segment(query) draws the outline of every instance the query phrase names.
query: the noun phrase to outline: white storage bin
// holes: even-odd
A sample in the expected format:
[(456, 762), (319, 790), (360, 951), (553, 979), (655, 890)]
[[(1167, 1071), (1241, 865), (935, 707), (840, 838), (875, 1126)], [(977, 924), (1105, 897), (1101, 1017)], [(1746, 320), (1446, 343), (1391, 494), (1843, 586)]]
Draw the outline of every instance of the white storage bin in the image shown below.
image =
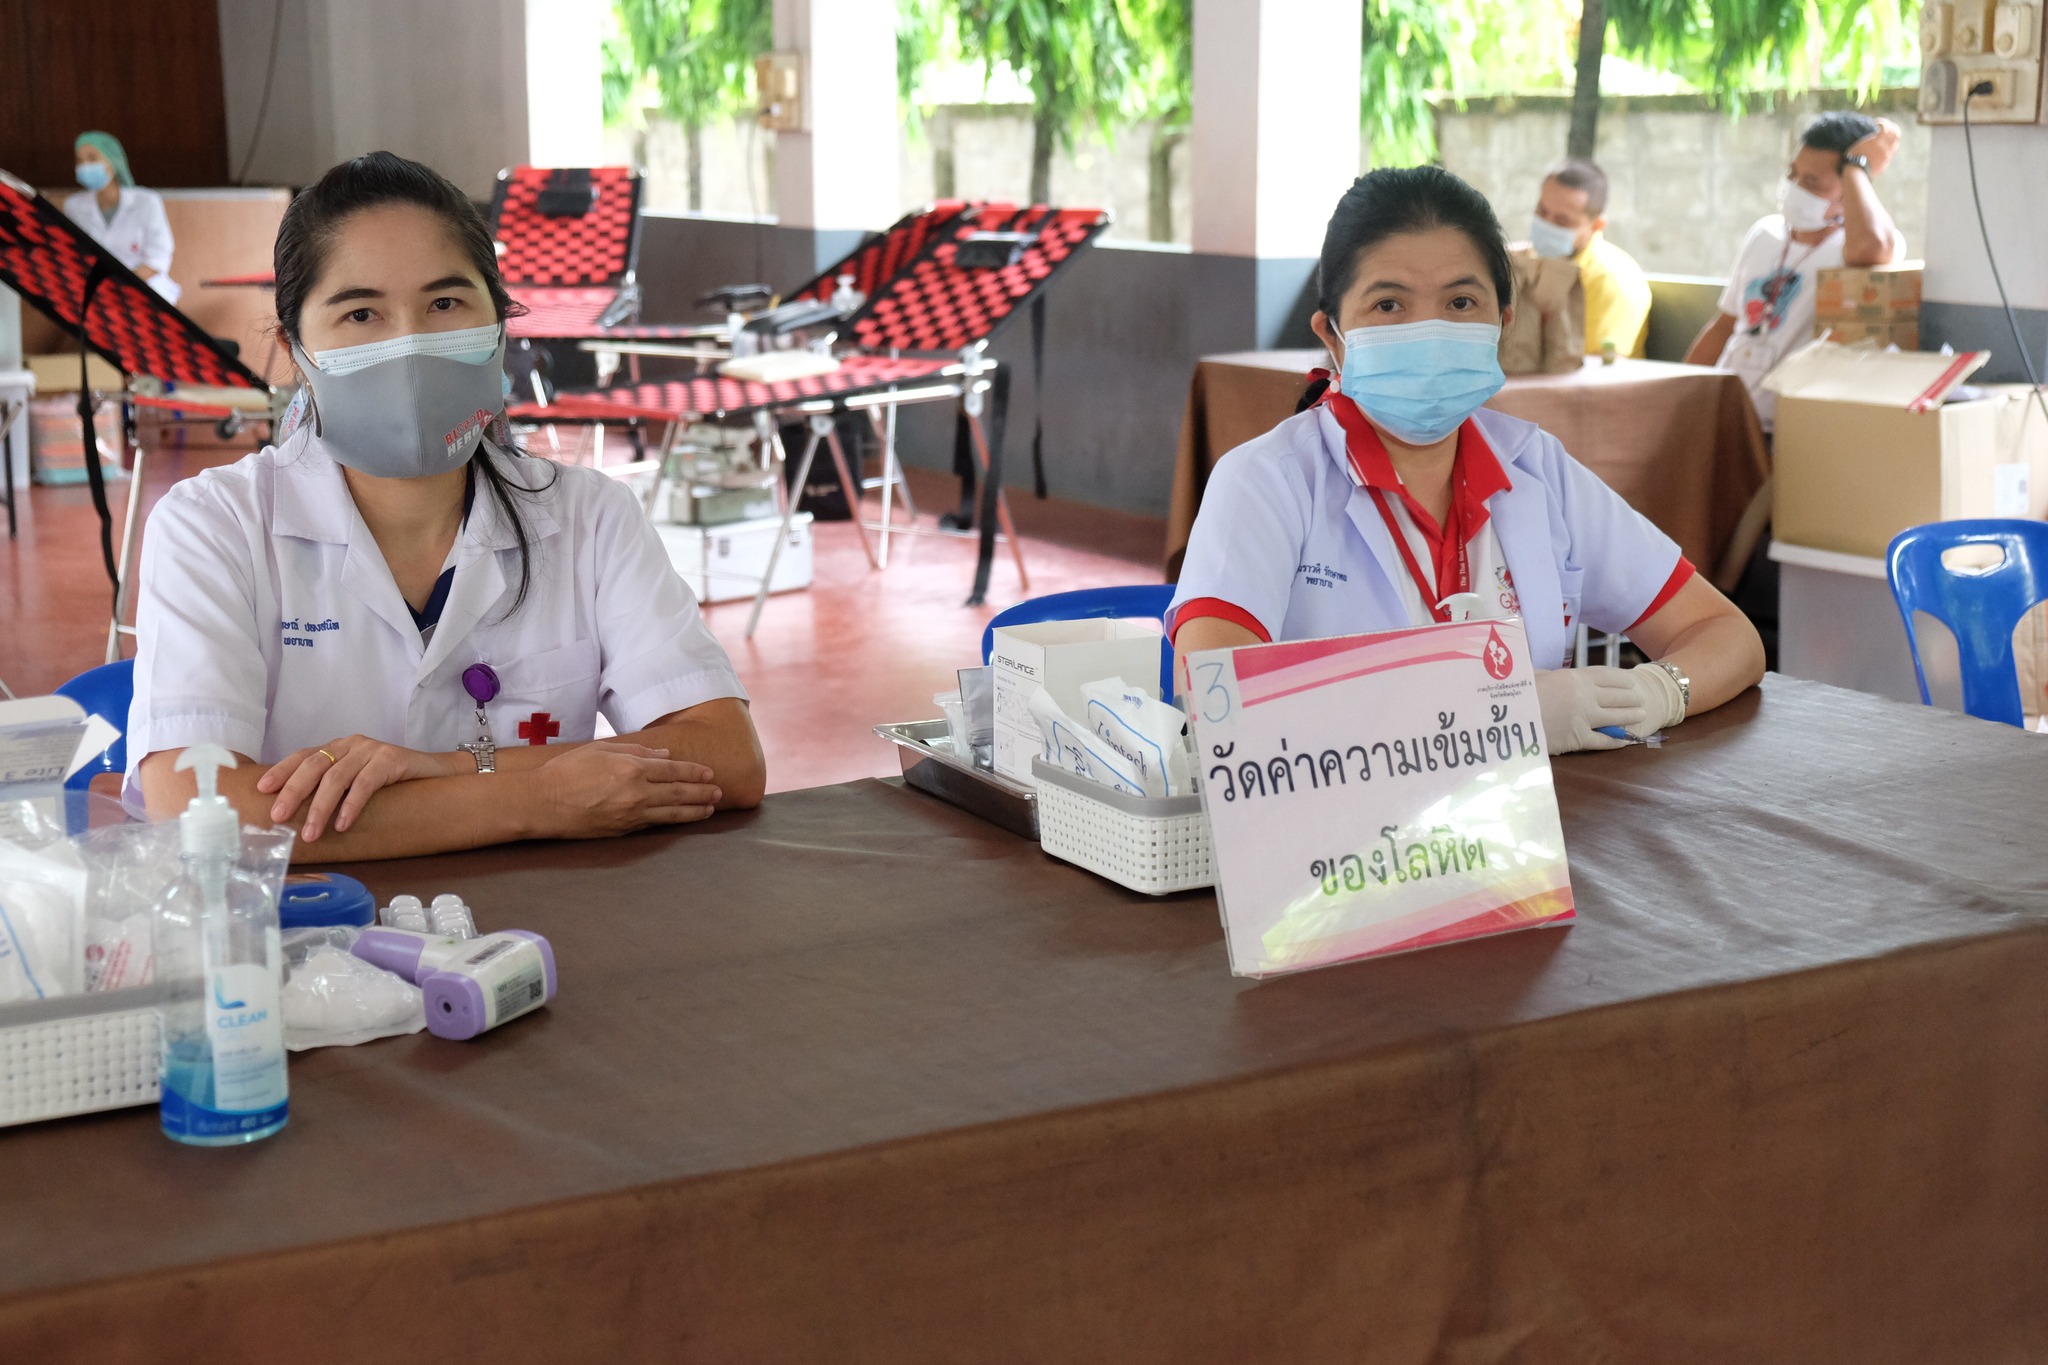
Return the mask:
[(1048, 853), (1136, 891), (1156, 895), (1214, 885), (1214, 860), (1208, 819), (1200, 797), (1142, 798), (1119, 793), (1039, 760), (1033, 762), (1041, 846)]
[(159, 1093), (161, 985), (132, 990), (80, 995), (0, 1007), (0, 1127), (157, 1102)]
[[(700, 602), (712, 603), (753, 598), (758, 590), (781, 524), (779, 516), (710, 526), (656, 524), (671, 560)], [(794, 518), (776, 566), (771, 592), (807, 589), (813, 580), (812, 514), (800, 512)]]

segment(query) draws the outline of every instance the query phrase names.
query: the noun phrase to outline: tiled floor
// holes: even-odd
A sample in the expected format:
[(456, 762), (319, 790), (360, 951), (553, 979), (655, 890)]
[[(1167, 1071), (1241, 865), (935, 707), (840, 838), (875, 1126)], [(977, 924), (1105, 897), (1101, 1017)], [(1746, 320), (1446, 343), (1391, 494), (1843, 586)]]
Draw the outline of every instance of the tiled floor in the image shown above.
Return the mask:
[[(1022, 591), (1005, 547), (1000, 547), (988, 608), (962, 607), (971, 584), (975, 547), (971, 541), (923, 536), (896, 539), (886, 571), (871, 571), (850, 523), (825, 523), (817, 528), (814, 588), (771, 598), (754, 641), (742, 639), (749, 605), (743, 602), (707, 607), (707, 617), (750, 691), (767, 755), (771, 790), (784, 790), (897, 771), (892, 749), (869, 732), (874, 723), (936, 716), (930, 696), (954, 686), (952, 670), (975, 662), (982, 625), (997, 608), (1024, 597), (1088, 586), (1159, 581), (1162, 522), (1054, 501), (1042, 503), (1013, 494), (1015, 512), (1025, 533), (1031, 591)], [(0, 676), (19, 696), (40, 693), (102, 659), (110, 592), (99, 559), (96, 523), (84, 487), (28, 489), (22, 498), (19, 537), (0, 549)], [(234, 452), (196, 446), (151, 457), (144, 488), (150, 502), (177, 479), (234, 458)], [(955, 488), (950, 478), (912, 473), (923, 507), (944, 507)], [(127, 485), (111, 485), (117, 518)]]

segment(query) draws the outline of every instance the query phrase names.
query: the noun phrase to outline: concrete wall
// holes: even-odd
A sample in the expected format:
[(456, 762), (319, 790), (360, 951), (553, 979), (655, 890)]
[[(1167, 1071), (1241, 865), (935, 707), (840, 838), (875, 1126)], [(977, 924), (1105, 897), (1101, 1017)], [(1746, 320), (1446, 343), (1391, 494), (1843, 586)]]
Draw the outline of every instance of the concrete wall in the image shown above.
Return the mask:
[[(1050, 491), (1061, 497), (1151, 515), (1165, 514), (1182, 412), (1194, 363), (1200, 355), (1267, 344), (1310, 345), (1302, 300), (1271, 337), (1252, 334), (1250, 301), (1259, 286), (1254, 262), (1171, 248), (1101, 244), (1078, 259), (1053, 287), (1047, 312), (1045, 447)], [(812, 247), (811, 234), (770, 224), (659, 212), (647, 215), (640, 268), (648, 320), (705, 320), (690, 301), (718, 284), (760, 277), (786, 288), (808, 276)], [(1037, 399), (1030, 371), (1028, 316), (1019, 313), (1001, 334), (990, 354), (1011, 367), (1015, 378), (1005, 449), (1006, 483), (1029, 486), (1030, 426)], [(951, 468), (951, 408), (938, 404), (905, 411), (900, 443), (907, 462), (929, 468)]]
[[(900, 207), (905, 210), (948, 196), (1022, 201), (1028, 198), (1031, 130), (1028, 118), (1012, 106), (946, 105), (905, 123), (897, 144)], [(1153, 126), (1141, 125), (1118, 130), (1113, 138), (1091, 132), (1054, 156), (1051, 191), (1056, 202), (1107, 207), (1116, 218), (1105, 237), (1118, 241), (1148, 241), (1149, 181)], [(773, 216), (778, 210), (772, 190), (775, 135), (758, 131), (750, 120), (730, 120), (702, 130), (702, 212), (730, 216)], [(609, 159), (645, 166), (648, 174), (644, 200), (651, 209), (688, 211), (687, 142), (684, 129), (670, 119), (654, 116), (638, 128), (607, 128), (603, 147)], [(1172, 242), (1189, 241), (1191, 206), (1187, 141), (1183, 136), (1170, 153)]]
[[(1947, 342), (1959, 350), (1990, 350), (1994, 358), (1981, 375), (1991, 382), (2024, 382), (2027, 378), (2002, 307), (1973, 205), (1967, 148), (1961, 128), (1942, 128), (1933, 131), (1934, 168), (1928, 193), (1928, 266), (1924, 288), (1921, 341), (1930, 349)], [(2048, 128), (1996, 126), (1973, 131), (1981, 198), (2000, 275), (2038, 375), (2048, 377), (2048, 253), (2042, 247), (2043, 186), (2048, 184)]]
[[(305, 185), (345, 158), (382, 148), (432, 164), (474, 197), (489, 198), (498, 169), (533, 159), (587, 161), (602, 147), (596, 82), (599, 0), (284, 0), (219, 0), (230, 166), (251, 184)], [(273, 18), (278, 22), (276, 66), (267, 110), (263, 98)]]
[[(1776, 211), (1776, 191), (1803, 126), (1819, 109), (1842, 104), (1835, 95), (1784, 101), (1737, 119), (1694, 96), (1604, 100), (1595, 157), (1610, 176), (1609, 236), (1651, 272), (1724, 276), (1745, 232), (1757, 218)], [(1472, 100), (1462, 108), (1440, 106), (1436, 120), (1443, 163), (1488, 194), (1511, 237), (1525, 237), (1543, 172), (1564, 153), (1570, 118), (1565, 97)], [(1887, 91), (1869, 112), (1886, 114), (1902, 126), (1902, 149), (1877, 187), (1917, 258), (1927, 247), (1928, 178), (1932, 162), (1930, 132), (1916, 122), (1912, 91)]]

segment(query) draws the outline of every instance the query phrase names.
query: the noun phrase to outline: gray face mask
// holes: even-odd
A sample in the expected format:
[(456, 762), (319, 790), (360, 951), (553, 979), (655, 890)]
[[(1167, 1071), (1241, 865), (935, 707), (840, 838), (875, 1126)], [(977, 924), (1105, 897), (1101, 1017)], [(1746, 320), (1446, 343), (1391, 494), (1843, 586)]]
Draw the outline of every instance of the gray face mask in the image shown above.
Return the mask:
[(396, 355), (344, 373), (321, 371), (295, 342), (291, 349), (309, 390), (307, 421), (333, 459), (364, 474), (384, 478), (422, 478), (460, 468), (471, 459), (489, 427), (503, 410), (505, 337), (501, 327), (496, 347), (485, 363), (417, 352)]

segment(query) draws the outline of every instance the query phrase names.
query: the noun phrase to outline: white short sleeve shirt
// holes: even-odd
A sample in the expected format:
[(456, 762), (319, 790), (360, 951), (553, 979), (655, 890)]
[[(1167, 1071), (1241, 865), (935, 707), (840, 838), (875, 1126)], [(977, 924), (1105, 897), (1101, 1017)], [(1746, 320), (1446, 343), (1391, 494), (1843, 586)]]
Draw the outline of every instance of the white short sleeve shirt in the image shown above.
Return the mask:
[[(1371, 492), (1355, 480), (1341, 427), (1327, 404), (1297, 415), (1224, 456), (1212, 470), (1191, 535), (1172, 607), (1176, 627), (1181, 609), (1197, 602), (1223, 603), (1268, 640), (1314, 639), (1403, 628), (1432, 620)], [(1481, 595), (1478, 617), (1521, 617), (1537, 668), (1556, 668), (1569, 662), (1579, 621), (1600, 632), (1624, 632), (1663, 603), (1693, 574), (1674, 542), (1565, 451), (1554, 437), (1525, 421), (1482, 408), (1471, 420), (1508, 478), (1508, 486), (1486, 499), (1487, 528), (1472, 544), (1472, 590)], [(1404, 512), (1393, 518), (1427, 570), (1427, 548)]]
[(336, 465), (304, 427), (284, 443), (173, 486), (149, 517), (141, 565), (135, 693), (128, 726), (129, 800), (136, 804), (135, 769), (147, 754), (212, 741), (266, 765), (293, 751), (357, 733), (418, 749), (445, 752), (476, 737), (476, 708), (460, 678), (471, 664), (489, 663), (502, 689), (485, 709), (499, 746), (592, 739), (600, 712), (622, 734), (711, 699), (747, 696), (632, 492), (599, 471), (479, 451), (531, 492), (518, 498), (529, 543), (530, 570), (523, 602), (517, 536), (492, 496), (481, 487), (453, 551), (454, 573), (438, 624), (425, 641)]
[(1809, 244), (1792, 240), (1783, 216), (1774, 213), (1757, 221), (1745, 237), (1718, 302), (1719, 310), (1735, 319), (1735, 328), (1717, 364), (1742, 376), (1767, 432), (1773, 427), (1775, 395), (1763, 387), (1763, 379), (1788, 352), (1814, 339), (1819, 271), (1843, 266), (1846, 232), (1838, 227), (1819, 243)]
[(146, 282), (174, 306), (181, 296), (181, 287), (169, 274), (175, 245), (162, 197), (156, 191), (125, 185), (121, 190), (112, 218), (102, 215), (94, 192), (82, 191), (65, 198), (64, 213), (131, 270), (143, 265), (159, 273)]

